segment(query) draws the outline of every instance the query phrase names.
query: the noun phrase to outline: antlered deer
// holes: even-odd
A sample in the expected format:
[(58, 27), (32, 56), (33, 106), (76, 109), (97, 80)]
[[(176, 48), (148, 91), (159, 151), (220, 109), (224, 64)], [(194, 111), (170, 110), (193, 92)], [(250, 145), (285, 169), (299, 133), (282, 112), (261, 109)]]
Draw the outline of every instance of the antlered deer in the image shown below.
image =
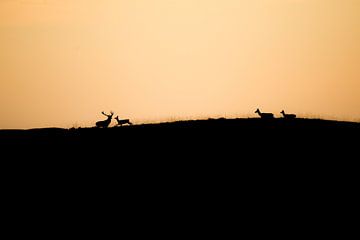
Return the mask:
[(108, 128), (109, 124), (110, 125), (112, 118), (114, 114), (113, 112), (110, 112), (110, 115), (108, 115), (103, 112), (101, 113), (107, 117), (107, 119), (103, 121), (100, 121), (96, 122), (96, 127), (101, 128)]

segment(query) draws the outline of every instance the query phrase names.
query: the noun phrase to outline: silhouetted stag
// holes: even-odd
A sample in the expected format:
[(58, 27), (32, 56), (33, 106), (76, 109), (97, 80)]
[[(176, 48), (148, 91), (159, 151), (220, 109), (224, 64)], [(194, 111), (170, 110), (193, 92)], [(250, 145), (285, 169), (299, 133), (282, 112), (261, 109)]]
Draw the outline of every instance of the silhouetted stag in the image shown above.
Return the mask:
[(284, 119), (295, 119), (297, 116), (294, 114), (286, 114), (284, 110), (282, 110), (281, 114), (282, 114)]
[(264, 113), (260, 112), (260, 110), (258, 109), (254, 112), (257, 113), (258, 113), (261, 118), (264, 119), (273, 119), (274, 117), (275, 116), (271, 113)]
[(118, 126), (121, 126), (125, 124), (132, 125), (132, 124), (129, 119), (125, 119), (123, 120), (119, 119), (118, 115), (115, 119), (117, 120)]
[(96, 122), (96, 127), (101, 128), (108, 128), (109, 124), (110, 125), (112, 118), (114, 114), (113, 112), (110, 112), (110, 115), (108, 115), (103, 112), (101, 113), (107, 117), (107, 119), (103, 121), (100, 121)]

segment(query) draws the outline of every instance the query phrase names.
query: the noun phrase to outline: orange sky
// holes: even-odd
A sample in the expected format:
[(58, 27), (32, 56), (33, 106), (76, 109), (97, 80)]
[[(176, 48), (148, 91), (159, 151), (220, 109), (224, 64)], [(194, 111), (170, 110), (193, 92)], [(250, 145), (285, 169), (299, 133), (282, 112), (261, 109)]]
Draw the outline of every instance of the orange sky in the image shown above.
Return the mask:
[(99, 112), (113, 110), (123, 118), (131, 118), (135, 123), (176, 119), (215, 117), (251, 117), (256, 108), (278, 114), (282, 109), (307, 117), (318, 117), (360, 121), (360, 1), (356, 0), (100, 0), (0, 0), (0, 128), (18, 128), (92, 126), (94, 122), (104, 118)]

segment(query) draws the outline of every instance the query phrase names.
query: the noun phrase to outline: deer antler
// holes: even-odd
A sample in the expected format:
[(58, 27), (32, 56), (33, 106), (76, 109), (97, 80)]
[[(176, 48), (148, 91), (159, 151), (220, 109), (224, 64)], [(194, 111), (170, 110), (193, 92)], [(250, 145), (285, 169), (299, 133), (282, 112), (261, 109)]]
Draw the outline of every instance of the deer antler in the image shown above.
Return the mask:
[(113, 111), (109, 112), (112, 113), (110, 115), (106, 114), (104, 111), (101, 113), (107, 117), (111, 117), (115, 114), (114, 113)]

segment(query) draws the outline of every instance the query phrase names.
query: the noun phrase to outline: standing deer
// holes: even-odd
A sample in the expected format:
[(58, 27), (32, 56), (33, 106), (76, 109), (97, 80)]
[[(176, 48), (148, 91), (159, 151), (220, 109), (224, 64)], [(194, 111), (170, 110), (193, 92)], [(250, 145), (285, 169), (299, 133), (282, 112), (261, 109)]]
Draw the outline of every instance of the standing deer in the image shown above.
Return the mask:
[(96, 127), (101, 128), (108, 128), (109, 124), (110, 125), (112, 118), (114, 114), (111, 110), (110, 115), (108, 115), (103, 112), (101, 113), (107, 117), (107, 119), (103, 121), (100, 121), (96, 122)]
[(132, 124), (129, 119), (125, 119), (123, 120), (119, 119), (118, 115), (115, 119), (117, 120), (118, 126), (122, 126), (123, 124), (127, 124), (132, 125)]
[(273, 119), (274, 117), (275, 116), (271, 113), (261, 113), (259, 109), (258, 109), (254, 112), (257, 113), (258, 113), (262, 120), (263, 119)]
[(297, 116), (294, 114), (286, 114), (284, 110), (282, 110), (281, 114), (283, 115), (284, 119), (295, 119)]

